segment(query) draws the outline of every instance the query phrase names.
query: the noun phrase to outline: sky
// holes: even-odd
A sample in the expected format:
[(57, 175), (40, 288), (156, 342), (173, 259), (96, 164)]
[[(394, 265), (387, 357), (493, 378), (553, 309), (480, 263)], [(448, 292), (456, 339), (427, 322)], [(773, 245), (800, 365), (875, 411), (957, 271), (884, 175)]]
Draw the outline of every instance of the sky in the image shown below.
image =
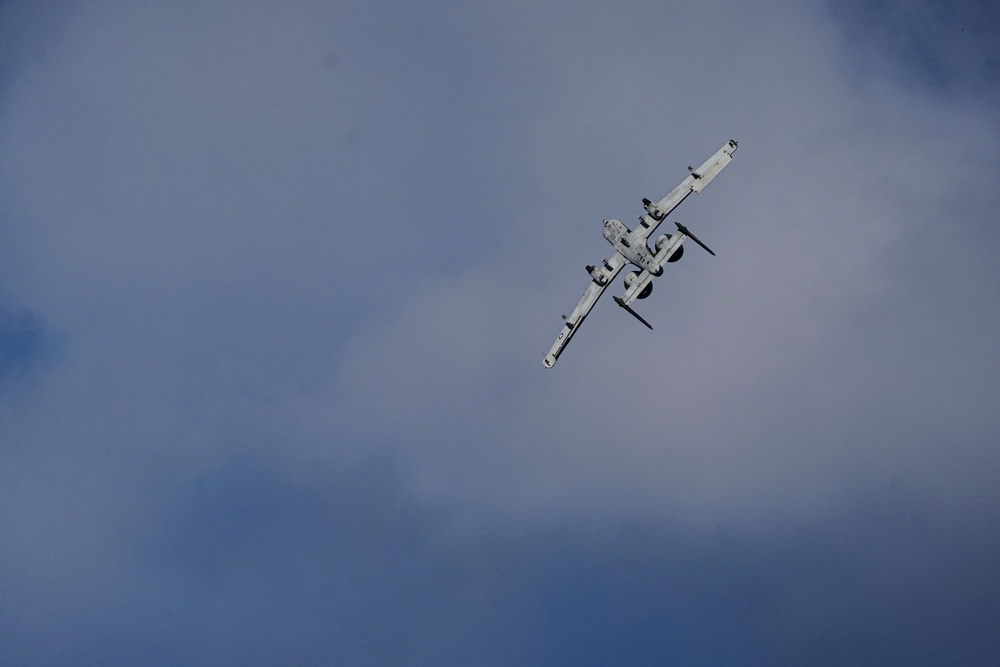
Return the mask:
[[(5, 1), (0, 17), (0, 665), (994, 665), (1000, 662), (1000, 268), (1000, 179), (1000, 12), (995, 3), (963, 1), (733, 2), (337, 2)], [(584, 268), (611, 253), (600, 232), (604, 217), (634, 223), (644, 197), (659, 199), (731, 138), (740, 142), (733, 161), (709, 187), (673, 212), (719, 255), (689, 249), (637, 306), (652, 332), (603, 299), (551, 371), (540, 362), (589, 280)]]

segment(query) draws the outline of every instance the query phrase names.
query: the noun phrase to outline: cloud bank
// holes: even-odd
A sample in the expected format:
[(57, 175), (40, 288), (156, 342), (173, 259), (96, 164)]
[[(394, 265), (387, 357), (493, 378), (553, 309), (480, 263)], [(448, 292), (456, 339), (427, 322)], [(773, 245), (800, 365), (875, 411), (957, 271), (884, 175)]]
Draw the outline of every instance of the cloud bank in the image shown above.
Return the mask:
[[(0, 4), (0, 522), (0, 662), (12, 664), (687, 664), (995, 664), (1000, 552), (996, 399), (998, 393), (997, 138), (996, 11), (971, 1), (940, 15), (937, 3), (749, 6), (724, 2), (584, 4), (568, 12), (524, 2), (489, 8), (444, 2), (420, 8), (389, 3), (120, 3)], [(607, 255), (599, 221), (638, 215), (642, 196), (660, 197), (730, 137), (741, 142), (734, 161), (713, 185), (674, 213), (720, 255), (687, 252), (640, 305), (652, 333), (602, 302), (551, 372), (540, 361), (587, 280), (582, 267)]]

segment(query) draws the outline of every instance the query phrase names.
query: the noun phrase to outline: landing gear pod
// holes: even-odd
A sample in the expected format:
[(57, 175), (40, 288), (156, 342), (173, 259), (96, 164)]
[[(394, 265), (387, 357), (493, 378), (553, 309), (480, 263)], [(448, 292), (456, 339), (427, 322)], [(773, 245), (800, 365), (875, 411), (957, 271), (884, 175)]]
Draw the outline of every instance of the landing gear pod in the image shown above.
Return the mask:
[(666, 217), (666, 213), (660, 209), (657, 203), (653, 202), (645, 197), (642, 201), (644, 207), (651, 217), (658, 222), (662, 221)]

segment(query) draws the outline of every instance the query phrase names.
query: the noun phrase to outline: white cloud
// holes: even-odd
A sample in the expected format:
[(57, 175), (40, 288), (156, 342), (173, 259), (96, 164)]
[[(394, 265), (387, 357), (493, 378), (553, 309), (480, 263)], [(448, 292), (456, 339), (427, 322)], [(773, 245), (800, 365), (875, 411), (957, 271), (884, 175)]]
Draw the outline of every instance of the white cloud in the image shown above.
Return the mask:
[[(46, 51), (7, 77), (0, 115), (1, 283), (65, 339), (65, 359), (4, 414), (3, 515), (14, 535), (2, 551), (23, 578), (19, 600), (38, 585), (56, 598), (66, 576), (92, 571), (112, 582), (136, 531), (165, 532), (181, 508), (193, 516), (234, 457), (248, 456), (275, 476), (234, 494), (302, 492), (304, 506), (347, 503), (316, 470), (355, 470), (373, 461), (399, 471), (399, 480), (375, 479), (357, 511), (397, 496), (440, 509), (463, 541), (489, 529), (498, 514), (515, 526), (548, 526), (578, 515), (601, 525), (638, 514), (683, 523), (763, 526), (828, 518), (886, 480), (934, 497), (958, 517), (977, 504), (995, 514), (995, 436), (997, 273), (993, 263), (997, 124), (975, 98), (948, 99), (852, 77), (835, 24), (813, 6), (638, 2), (625, 7), (590, 3), (569, 12), (529, 5), (508, 9), (301, 4), (280, 13), (263, 4), (128, 8), (117, 4), (87, 5), (36, 28)], [(583, 267), (609, 253), (598, 228), (605, 216), (633, 222), (643, 196), (661, 196), (730, 137), (741, 141), (734, 162), (706, 192), (685, 202), (675, 213), (719, 253), (715, 259), (692, 247), (639, 306), (654, 332), (602, 301), (553, 371), (540, 361), (587, 280)], [(429, 518), (417, 530), (417, 542), (441, 527)], [(177, 503), (165, 502), (163, 489), (180, 489)], [(55, 606), (73, 616), (73, 599)]]

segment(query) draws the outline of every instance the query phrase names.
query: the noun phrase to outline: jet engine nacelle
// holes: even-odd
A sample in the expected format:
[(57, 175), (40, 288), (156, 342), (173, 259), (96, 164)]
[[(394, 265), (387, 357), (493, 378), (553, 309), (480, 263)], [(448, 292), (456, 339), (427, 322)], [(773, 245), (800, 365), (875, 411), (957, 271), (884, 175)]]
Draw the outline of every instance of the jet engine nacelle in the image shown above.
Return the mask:
[[(658, 237), (655, 242), (655, 253), (659, 253), (672, 236), (664, 233)], [(684, 251), (684, 247), (682, 244), (671, 256), (667, 261), (671, 263), (678, 261), (682, 256)]]
[[(626, 287), (630, 287), (639, 276), (639, 272), (633, 271), (626, 275), (624, 280)], [(651, 280), (636, 297), (638, 299), (644, 299), (651, 294), (653, 286)]]

